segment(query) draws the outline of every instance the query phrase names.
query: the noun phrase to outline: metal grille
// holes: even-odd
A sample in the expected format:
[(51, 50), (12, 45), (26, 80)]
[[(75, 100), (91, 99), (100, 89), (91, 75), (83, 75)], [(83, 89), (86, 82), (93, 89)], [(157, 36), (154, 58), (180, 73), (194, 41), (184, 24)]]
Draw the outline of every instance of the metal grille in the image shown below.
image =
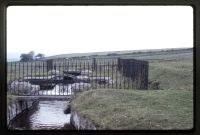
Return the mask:
[[(141, 61), (136, 63), (116, 58), (94, 58), (92, 59), (59, 59), (45, 60), (41, 60), (26, 62), (7, 62), (7, 76), (8, 92), (12, 94), (19, 95), (70, 95), (84, 90), (101, 88), (108, 89), (133, 89), (137, 88), (142, 89), (147, 89), (148, 85), (145, 83), (148, 82), (148, 63), (144, 64), (143, 65)], [(135, 73), (140, 71), (146, 75), (142, 76), (142, 74), (138, 77)]]

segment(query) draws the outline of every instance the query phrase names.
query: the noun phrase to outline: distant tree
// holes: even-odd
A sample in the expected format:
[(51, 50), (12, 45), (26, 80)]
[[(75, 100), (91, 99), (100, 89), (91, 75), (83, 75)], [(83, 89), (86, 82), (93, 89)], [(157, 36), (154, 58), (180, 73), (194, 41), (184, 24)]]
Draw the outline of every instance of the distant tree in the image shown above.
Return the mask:
[(29, 54), (21, 54), (20, 57), (20, 61), (24, 61), (24, 62), (32, 60), (32, 59)]
[(38, 53), (35, 57), (36, 59), (40, 59), (44, 58), (45, 55), (41, 53)]
[(35, 52), (33, 51), (31, 51), (27, 54), (24, 53), (20, 55), (20, 61), (29, 61), (34, 60), (34, 56)]
[(33, 61), (34, 59), (35, 52), (34, 51), (30, 51), (28, 54)]

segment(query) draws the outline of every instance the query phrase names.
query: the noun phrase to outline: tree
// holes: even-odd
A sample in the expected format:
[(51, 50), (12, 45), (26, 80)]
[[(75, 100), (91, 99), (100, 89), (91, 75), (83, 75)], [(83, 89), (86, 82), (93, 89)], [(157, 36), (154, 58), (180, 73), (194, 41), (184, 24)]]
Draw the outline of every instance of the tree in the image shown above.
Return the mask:
[(20, 57), (20, 61), (25, 61), (23, 62), (28, 61), (32, 60), (32, 59), (29, 54), (21, 54)]
[(34, 53), (36, 52), (33, 51), (31, 51), (27, 54), (24, 53), (20, 55), (20, 61), (29, 61), (34, 60)]
[(34, 58), (35, 52), (34, 51), (30, 51), (28, 54), (31, 59), (33, 60)]
[(44, 58), (45, 55), (41, 53), (38, 53), (35, 57), (36, 59), (40, 59)]

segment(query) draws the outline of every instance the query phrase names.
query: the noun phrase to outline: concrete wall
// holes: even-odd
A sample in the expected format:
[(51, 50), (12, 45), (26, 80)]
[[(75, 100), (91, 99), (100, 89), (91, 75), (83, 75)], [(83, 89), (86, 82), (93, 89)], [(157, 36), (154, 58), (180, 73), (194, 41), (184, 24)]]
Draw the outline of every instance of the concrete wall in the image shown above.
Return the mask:
[(16, 117), (25, 111), (27, 111), (27, 110), (32, 108), (34, 104), (38, 102), (37, 100), (21, 100), (17, 99), (11, 102), (7, 105), (7, 125), (9, 129), (10, 122)]
[(76, 128), (74, 129), (81, 130), (97, 130), (97, 128), (94, 123), (90, 122), (92, 121), (86, 118), (81, 117), (76, 111), (71, 111), (70, 124), (74, 126)]

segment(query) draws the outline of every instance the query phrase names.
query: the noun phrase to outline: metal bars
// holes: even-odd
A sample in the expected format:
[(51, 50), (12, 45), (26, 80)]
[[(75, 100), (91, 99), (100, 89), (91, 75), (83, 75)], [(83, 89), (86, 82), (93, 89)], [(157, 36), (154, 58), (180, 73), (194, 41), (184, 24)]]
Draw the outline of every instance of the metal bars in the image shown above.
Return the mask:
[[(67, 95), (73, 93), (72, 89), (80, 89), (77, 91), (82, 91), (82, 88), (93, 89), (101, 88), (108, 89), (112, 88), (113, 89), (148, 89), (148, 62), (131, 59), (96, 59), (74, 59), (73, 60), (67, 59), (41, 60), (25, 62), (8, 62), (7, 67), (7, 79), (8, 85), (9, 85), (14, 87), (7, 87), (10, 88), (11, 93), (18, 95), (23, 92), (22, 88), (30, 95), (34, 95), (30, 92), (34, 92), (35, 95)], [(33, 85), (30, 89), (30, 91), (28, 87)], [(16, 83), (18, 81), (21, 83)]]

